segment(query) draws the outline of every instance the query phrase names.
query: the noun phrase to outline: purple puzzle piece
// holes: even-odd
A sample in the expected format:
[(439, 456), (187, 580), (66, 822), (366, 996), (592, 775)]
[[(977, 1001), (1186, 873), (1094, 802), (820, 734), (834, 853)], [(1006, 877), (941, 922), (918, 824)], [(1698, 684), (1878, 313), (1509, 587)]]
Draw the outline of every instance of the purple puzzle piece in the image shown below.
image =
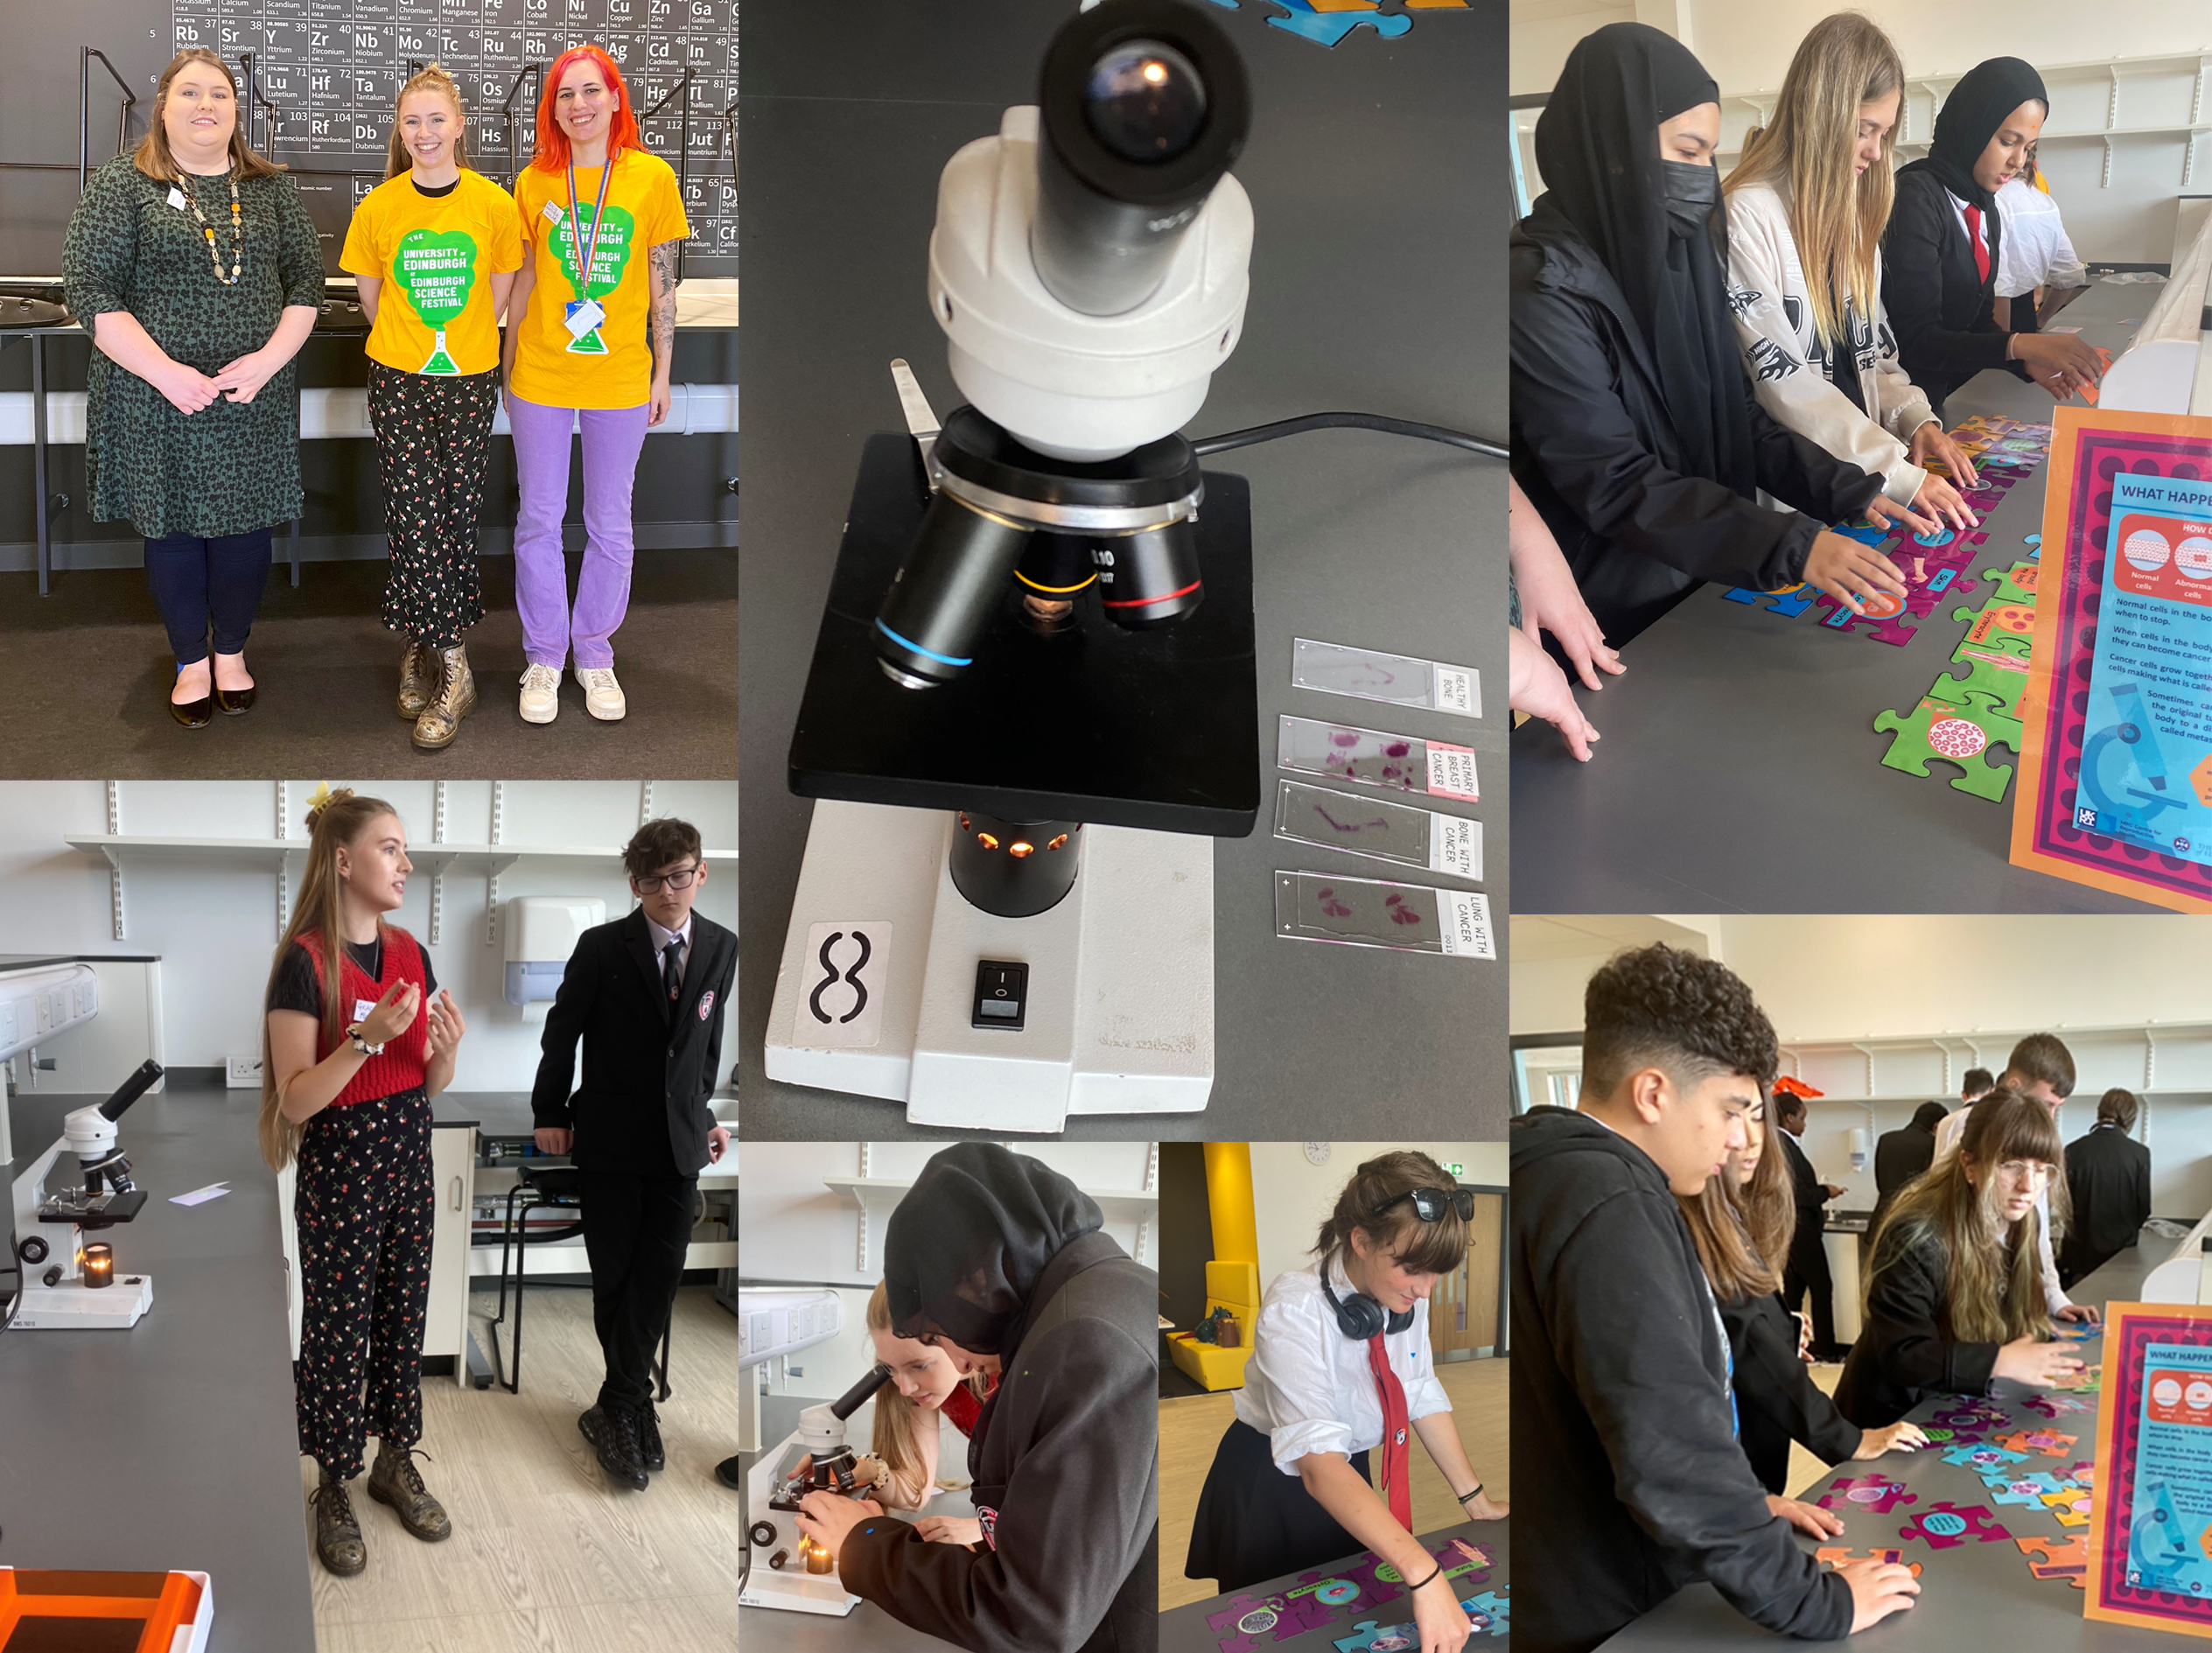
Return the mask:
[(1909, 611), (1905, 610), (1877, 619), (1865, 615), (1856, 615), (1834, 599), (1823, 597), (1827, 610), (1820, 622), (1823, 627), (1841, 631), (1852, 631), (1895, 646), (1902, 646), (1911, 641), (1915, 634), (1915, 627), (1905, 623)]
[(1981, 1505), (1962, 1506), (1945, 1501), (1912, 1517), (1900, 1530), (1900, 1538), (1920, 1538), (1936, 1549), (1958, 1546), (1971, 1539), (1985, 1543), (2012, 1537), (2007, 1529), (1994, 1520), (1990, 1508)]
[(1917, 1503), (1917, 1495), (1907, 1491), (1902, 1483), (1885, 1475), (1877, 1474), (1840, 1479), (1814, 1502), (1823, 1509), (1836, 1509), (1848, 1504), (1879, 1513), (1887, 1513), (1898, 1503)]

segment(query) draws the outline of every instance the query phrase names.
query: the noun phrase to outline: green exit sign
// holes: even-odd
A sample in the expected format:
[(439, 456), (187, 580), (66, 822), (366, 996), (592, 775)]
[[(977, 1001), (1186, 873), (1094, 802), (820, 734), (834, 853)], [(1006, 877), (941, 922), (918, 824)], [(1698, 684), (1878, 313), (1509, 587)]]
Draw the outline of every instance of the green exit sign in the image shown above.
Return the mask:
[(1460, 1163), (1453, 1162), (1446, 1162), (1443, 1167), (1455, 1179), (1464, 1177), (1464, 1167)]

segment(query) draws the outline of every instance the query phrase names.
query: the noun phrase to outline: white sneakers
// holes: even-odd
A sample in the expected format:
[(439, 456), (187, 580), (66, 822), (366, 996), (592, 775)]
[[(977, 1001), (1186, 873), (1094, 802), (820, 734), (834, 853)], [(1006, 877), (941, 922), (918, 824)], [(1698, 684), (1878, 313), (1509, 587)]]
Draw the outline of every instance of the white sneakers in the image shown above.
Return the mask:
[(612, 668), (587, 669), (579, 667), (573, 672), (577, 682), (584, 690), (587, 712), (595, 718), (605, 721), (621, 720), (626, 715), (627, 704)]
[[(549, 725), (557, 716), (560, 675), (556, 668), (532, 662), (522, 676), (519, 711), (524, 722)], [(595, 720), (620, 721), (626, 715), (626, 701), (612, 667), (592, 669), (578, 667), (574, 674), (578, 685), (584, 690), (586, 711)]]
[(557, 669), (531, 662), (522, 676), (519, 710), (523, 721), (535, 724), (549, 724), (556, 718), (558, 708), (557, 692), (560, 677)]

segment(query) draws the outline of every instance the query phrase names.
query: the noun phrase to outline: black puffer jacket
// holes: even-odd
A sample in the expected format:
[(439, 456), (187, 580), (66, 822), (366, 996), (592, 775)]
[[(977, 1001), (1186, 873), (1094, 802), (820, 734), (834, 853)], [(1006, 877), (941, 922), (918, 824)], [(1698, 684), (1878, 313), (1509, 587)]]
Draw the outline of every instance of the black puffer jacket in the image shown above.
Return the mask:
[(1514, 1641), (1521, 1653), (1577, 1653), (1593, 1647), (1690, 1583), (1704, 1579), (1749, 1619), (1771, 1630), (1815, 1640), (1847, 1635), (1852, 1611), (1849, 1586), (1798, 1548), (1787, 1524), (1774, 1516), (1732, 1428), (1726, 1340), (1685, 1222), (1660, 1167), (1628, 1140), (1580, 1113), (1540, 1107), (1511, 1122), (1512, 1236), (1510, 1306), (1516, 1341), (1510, 1377), (1516, 1550), (1545, 1557), (1543, 1585), (1515, 1594)]
[(1574, 227), (1541, 199), (1509, 241), (1512, 470), (1552, 531), (1597, 620), (1615, 646), (1633, 637), (1704, 579), (1771, 591), (1797, 584), (1818, 529), (1859, 514), (1881, 487), (1881, 478), (1836, 458), (1776, 423), (1758, 405), (1749, 377), (1741, 384), (1756, 445), (1760, 487), (1796, 509), (1780, 512), (1704, 477), (1685, 473), (1653, 361), (1619, 286)]

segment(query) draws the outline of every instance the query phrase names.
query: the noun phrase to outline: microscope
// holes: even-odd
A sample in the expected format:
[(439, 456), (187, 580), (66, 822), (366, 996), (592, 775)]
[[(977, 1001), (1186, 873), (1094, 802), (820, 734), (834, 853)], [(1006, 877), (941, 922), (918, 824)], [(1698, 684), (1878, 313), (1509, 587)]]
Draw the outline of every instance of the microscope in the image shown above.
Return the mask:
[[(134, 1219), (148, 1197), (132, 1183), (128, 1159), (119, 1146), (116, 1121), (164, 1073), (162, 1067), (149, 1058), (106, 1102), (67, 1113), (60, 1138), (13, 1181), (14, 1243), (22, 1274), (22, 1290), (12, 1326), (18, 1330), (129, 1328), (151, 1307), (151, 1279), (142, 1274), (116, 1278), (108, 1244), (87, 1237)], [(65, 1152), (74, 1154), (80, 1184), (48, 1194), (47, 1182)]]
[(789, 754), (791, 788), (816, 801), (779, 973), (765, 1056), (774, 1079), (904, 1102), (911, 1123), (986, 1130), (1060, 1131), (1069, 1114), (1201, 1110), (1213, 1079), (1213, 837), (1249, 835), (1260, 806), (1249, 495), (1242, 477), (1203, 470), (1183, 427), (1238, 341), (1246, 304), (1252, 209), (1229, 168), (1250, 125), (1245, 70), (1223, 30), (1185, 0), (1105, 0), (1065, 24), (1046, 49), (1037, 104), (1006, 109), (997, 133), (963, 146), (943, 168), (927, 287), (963, 404), (939, 421), (904, 361), (891, 364), (908, 432), (867, 442)]
[(747, 1537), (751, 1560), (740, 1585), (739, 1605), (843, 1616), (860, 1600), (842, 1586), (832, 1555), (800, 1531), (794, 1519), (802, 1499), (815, 1490), (855, 1495), (855, 1459), (846, 1441), (846, 1419), (890, 1380), (890, 1369), (878, 1364), (836, 1400), (805, 1409), (794, 1432), (754, 1466), (748, 1481)]

